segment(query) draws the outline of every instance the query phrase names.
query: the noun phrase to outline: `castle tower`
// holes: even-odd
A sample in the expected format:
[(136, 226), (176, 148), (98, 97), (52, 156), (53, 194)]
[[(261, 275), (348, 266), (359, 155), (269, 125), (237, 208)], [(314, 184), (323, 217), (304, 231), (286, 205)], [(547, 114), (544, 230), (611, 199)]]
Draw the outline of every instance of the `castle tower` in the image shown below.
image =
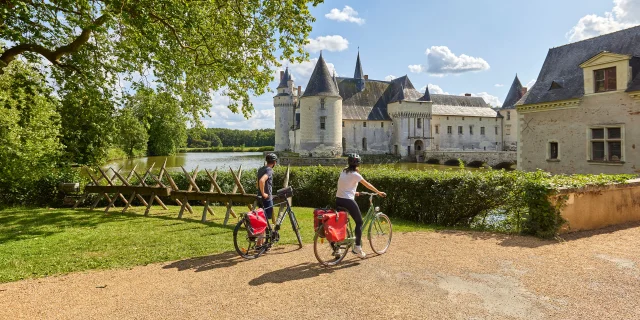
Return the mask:
[(356, 79), (356, 87), (359, 93), (365, 89), (365, 81), (362, 67), (359, 54), (359, 50), (358, 52), (357, 59), (354, 74), (354, 79)]
[(281, 72), (280, 78), (280, 82), (277, 88), (277, 94), (274, 98), (275, 116), (275, 151), (283, 151), (292, 149), (292, 140), (291, 142), (289, 132), (295, 124), (295, 105), (296, 101), (293, 90), (293, 81), (287, 67), (284, 72)]
[(340, 95), (336, 80), (332, 77), (321, 53), (308, 84), (300, 100), (300, 148), (299, 152), (301, 156), (322, 157), (335, 157), (341, 155), (342, 151), (342, 99)]
[(507, 150), (517, 150), (517, 145), (519, 130), (518, 114), (515, 105), (527, 92), (527, 88), (522, 86), (517, 74), (514, 79), (503, 104), (499, 111), (502, 121), (502, 149)]

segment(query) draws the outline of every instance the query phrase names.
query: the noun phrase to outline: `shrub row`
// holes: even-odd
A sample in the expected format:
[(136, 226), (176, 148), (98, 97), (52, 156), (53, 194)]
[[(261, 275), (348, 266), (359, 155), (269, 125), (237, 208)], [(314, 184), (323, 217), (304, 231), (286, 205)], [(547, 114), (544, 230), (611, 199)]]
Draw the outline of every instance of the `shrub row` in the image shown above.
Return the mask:
[[(485, 227), (502, 231), (535, 235), (541, 237), (550, 237), (555, 235), (563, 222), (560, 216), (563, 199), (556, 197), (558, 189), (562, 187), (579, 187), (590, 184), (620, 183), (634, 177), (630, 175), (551, 175), (542, 171), (532, 172), (485, 170), (432, 170), (428, 171), (414, 170), (399, 170), (389, 166), (364, 167), (361, 172), (366, 179), (380, 190), (388, 194), (388, 198), (376, 200), (376, 204), (390, 216), (417, 222), (453, 227)], [(315, 166), (292, 168), (289, 181), (294, 190), (293, 204), (297, 206), (310, 207), (334, 206), (340, 168)], [(52, 205), (51, 200), (56, 198), (58, 182), (82, 181), (83, 186), (87, 180), (78, 176), (77, 170), (66, 170), (53, 173), (47, 178), (30, 185), (19, 186), (12, 189), (0, 189), (0, 204)], [(256, 193), (256, 169), (243, 171), (241, 181), (247, 193)], [(218, 172), (217, 182), (225, 192), (230, 192), (235, 183), (229, 171)], [(286, 168), (277, 166), (274, 177), (274, 191), (282, 187)], [(171, 172), (172, 177), (180, 189), (185, 190), (189, 184), (183, 173)], [(195, 180), (201, 190), (209, 190), (210, 184), (206, 175), (202, 171)], [(368, 198), (360, 197), (358, 201), (363, 211), (368, 210)], [(154, 184), (150, 178), (147, 183)]]

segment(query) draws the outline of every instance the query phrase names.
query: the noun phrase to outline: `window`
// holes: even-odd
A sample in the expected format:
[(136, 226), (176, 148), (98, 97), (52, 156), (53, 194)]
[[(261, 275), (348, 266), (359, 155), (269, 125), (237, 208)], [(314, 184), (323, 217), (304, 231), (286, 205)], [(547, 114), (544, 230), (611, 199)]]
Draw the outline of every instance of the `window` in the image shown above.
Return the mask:
[(325, 100), (323, 97), (320, 101), (321, 109), (323, 109), (324, 111), (325, 107)]
[(505, 135), (510, 135), (511, 133), (511, 127), (510, 125), (506, 125), (505, 128)]
[(481, 127), (480, 129), (480, 133), (481, 135), (485, 135), (485, 127)]
[(342, 127), (345, 127), (345, 121), (342, 121)]
[(394, 145), (394, 154), (397, 155), (399, 154), (398, 145)]
[(463, 118), (462, 116), (462, 120), (465, 120), (464, 116)]
[(552, 160), (557, 160), (558, 158), (558, 142), (550, 142), (549, 145), (549, 159)]
[(470, 135), (473, 135), (473, 127), (471, 124), (469, 127), (469, 131)]
[(326, 127), (325, 125), (326, 117), (320, 117), (320, 129), (324, 130)]
[(510, 111), (507, 111), (507, 119), (505, 120), (510, 120), (511, 119), (511, 115)]
[(482, 118), (480, 116), (479, 121), (482, 121)]
[(435, 134), (439, 134), (439, 127), (437, 124), (435, 127)]
[(452, 134), (452, 126), (447, 126), (447, 132), (448, 134)]
[(462, 126), (458, 126), (458, 134), (463, 134), (463, 127)]
[(367, 138), (363, 138), (362, 141), (362, 147), (363, 151), (367, 151)]
[(496, 125), (495, 130), (495, 134), (498, 135), (498, 128)]
[(621, 127), (608, 127), (606, 128), (590, 128), (590, 134), (591, 160), (598, 161), (623, 161), (622, 156), (622, 132)]
[(417, 120), (417, 127), (418, 129), (422, 128), (422, 120), (423, 119), (419, 118)]
[(446, 119), (449, 120), (449, 117), (447, 115)]
[(381, 122), (381, 128), (384, 128), (384, 122)]
[(367, 127), (367, 122), (365, 122), (367, 121), (363, 122), (363, 127)]
[(617, 89), (616, 78), (616, 70), (615, 66), (610, 68), (595, 70), (594, 73), (595, 86), (594, 91), (597, 92), (614, 91)]

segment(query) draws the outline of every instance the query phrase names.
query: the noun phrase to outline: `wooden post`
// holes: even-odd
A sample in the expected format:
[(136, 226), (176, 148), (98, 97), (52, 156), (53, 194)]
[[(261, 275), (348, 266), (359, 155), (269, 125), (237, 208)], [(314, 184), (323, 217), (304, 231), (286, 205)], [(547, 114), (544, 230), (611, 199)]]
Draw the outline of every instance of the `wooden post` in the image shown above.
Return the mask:
[(204, 207), (202, 215), (201, 222), (206, 222), (207, 213), (209, 208), (209, 200), (208, 198), (205, 200)]
[[(238, 218), (232, 208), (233, 202), (230, 200), (227, 204), (227, 210), (225, 215), (224, 224), (225, 225), (228, 223), (229, 217), (232, 214), (234, 218)], [(236, 184), (232, 190), (232, 193), (236, 193), (238, 188), (239, 180), (241, 178), (242, 172), (242, 165), (238, 168), (238, 173), (237, 177), (231, 168), (230, 168), (233, 175), (236, 180)]]
[[(110, 186), (114, 186), (113, 182), (112, 181), (101, 168), (98, 167), (98, 169), (106, 180), (107, 180), (107, 182)], [(117, 197), (121, 198), (122, 200), (125, 204), (128, 204), (128, 202), (126, 198), (120, 193), (118, 193)], [(115, 201), (113, 201), (113, 204), (115, 204)], [(114, 173), (115, 171), (117, 175), (117, 173), (115, 170)]]
[[(87, 169), (87, 172), (91, 180), (93, 181), (94, 185), (98, 186), (99, 185), (98, 181), (100, 180), (98, 179), (97, 179), (91, 174), (90, 170)], [(100, 200), (100, 198), (97, 198), (94, 202), (90, 208), (90, 210), (94, 210)], [(112, 202), (111, 199), (107, 193), (103, 193), (103, 195), (107, 200), (110, 204)]]
[(151, 195), (149, 202), (149, 204), (146, 209), (144, 215), (147, 216), (148, 216), (150, 210), (152, 206), (154, 199), (156, 196), (154, 192), (152, 192)]
[[(172, 179), (171, 175), (167, 172), (167, 178), (173, 190), (178, 191), (179, 189), (177, 185), (173, 179)], [(180, 200), (176, 199), (175, 198), (176, 203), (181, 206), (181, 207), (186, 205), (186, 207), (189, 212), (193, 214), (192, 208), (191, 207), (187, 201), (184, 205)], [(181, 212), (179, 215), (179, 218), (183, 217), (182, 216)], [(185, 210), (183, 209), (185, 208), (181, 208), (181, 211)]]

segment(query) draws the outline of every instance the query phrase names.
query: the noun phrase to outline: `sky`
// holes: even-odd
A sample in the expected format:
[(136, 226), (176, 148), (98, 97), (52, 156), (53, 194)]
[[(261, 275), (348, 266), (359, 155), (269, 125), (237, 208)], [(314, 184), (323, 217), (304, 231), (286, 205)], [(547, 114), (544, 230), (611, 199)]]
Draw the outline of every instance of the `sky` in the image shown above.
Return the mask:
[[(310, 55), (310, 60), (301, 64), (289, 64), (284, 60), (280, 71), (288, 64), (296, 85), (306, 86), (321, 50), (329, 68), (335, 70), (338, 76), (353, 77), (358, 47), (364, 72), (370, 79), (385, 80), (407, 75), (418, 90), (423, 91), (428, 84), (431, 93), (482, 96), (491, 106), (501, 106), (516, 75), (524, 86), (533, 86), (549, 49), (555, 47), (640, 24), (640, 0), (543, 0), (531, 1), (509, 0), (450, 0), (446, 1), (424, 0), (350, 0), (327, 0), (310, 10), (316, 19), (306, 49)], [(275, 128), (273, 96), (279, 82), (276, 78), (279, 72), (274, 69), (274, 78), (270, 86), (273, 92), (251, 98), (256, 111), (248, 121), (240, 114), (233, 114), (227, 108), (228, 98), (215, 93), (210, 116), (203, 118), (204, 126), (240, 129)]]

